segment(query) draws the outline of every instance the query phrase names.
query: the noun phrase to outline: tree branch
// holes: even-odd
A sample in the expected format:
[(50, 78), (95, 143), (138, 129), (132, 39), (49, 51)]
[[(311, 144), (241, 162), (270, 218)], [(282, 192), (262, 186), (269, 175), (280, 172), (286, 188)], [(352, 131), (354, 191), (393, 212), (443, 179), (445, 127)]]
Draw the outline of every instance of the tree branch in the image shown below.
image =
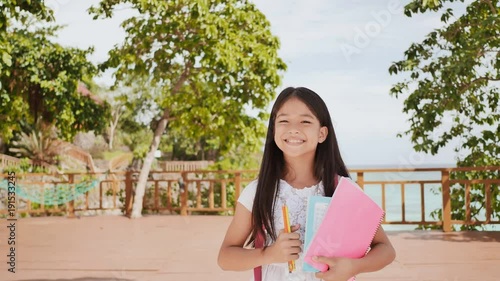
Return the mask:
[(476, 83), (480, 81), (488, 80), (489, 81), (500, 81), (500, 77), (498, 78), (480, 77), (473, 80), (469, 83), (462, 85), (461, 90), (465, 92), (466, 91)]
[(187, 62), (185, 66), (184, 70), (180, 76), (178, 80), (175, 84), (171, 91), (171, 94), (174, 95), (179, 91), (181, 87), (187, 79), (189, 75), (193, 64), (191, 62)]
[(488, 4), (489, 7), (491, 11), (494, 15), (497, 15), (497, 13), (496, 9), (492, 3), (492, 1), (490, 0), (481, 0), (481, 2)]

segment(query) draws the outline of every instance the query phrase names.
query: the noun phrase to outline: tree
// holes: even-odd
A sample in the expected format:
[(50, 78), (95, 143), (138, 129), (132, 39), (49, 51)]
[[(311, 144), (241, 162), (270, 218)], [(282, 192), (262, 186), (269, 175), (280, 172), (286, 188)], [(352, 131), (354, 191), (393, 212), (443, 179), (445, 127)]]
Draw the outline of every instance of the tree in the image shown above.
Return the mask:
[[(184, 161), (197, 160), (225, 161), (224, 165), (217, 165), (229, 169), (244, 169), (255, 168), (255, 154), (258, 154), (262, 147), (262, 139), (257, 137), (265, 133), (265, 125), (261, 122), (252, 122), (251, 128), (254, 132), (247, 133), (245, 138), (233, 138), (234, 131), (245, 130), (245, 125), (240, 130), (237, 123), (221, 124), (214, 124), (211, 120), (222, 119), (229, 119), (240, 118), (232, 112), (225, 112), (225, 109), (231, 106), (223, 102), (219, 108), (207, 108), (212, 103), (201, 99), (185, 100), (181, 105), (175, 108), (175, 112), (171, 112), (172, 117), (167, 126), (158, 148), (162, 152), (167, 154), (172, 159)], [(144, 160), (149, 144), (143, 153), (144, 131), (153, 130), (161, 117), (158, 103), (163, 99), (160, 89), (151, 87), (144, 77), (134, 77), (127, 87), (123, 85), (117, 87), (122, 94), (114, 99), (114, 103), (123, 105), (123, 112), (118, 125), (121, 134), (120, 138), (132, 149), (137, 160)], [(194, 128), (187, 130), (185, 123), (196, 122)], [(227, 118), (223, 115), (227, 113), (233, 114)], [(192, 111), (198, 112), (193, 116)], [(243, 120), (249, 116), (242, 116)]]
[[(147, 78), (143, 77), (128, 77), (127, 83), (121, 83), (112, 87), (112, 91), (114, 94), (113, 101), (109, 103), (113, 105), (113, 113), (119, 118), (115, 119), (116, 140), (120, 143), (126, 145), (133, 153), (134, 159), (133, 163), (142, 162), (147, 154), (152, 140), (154, 128), (150, 128), (152, 118), (161, 113), (156, 102), (160, 94), (158, 89), (149, 84)], [(110, 132), (105, 139), (110, 139)], [(137, 168), (135, 164), (133, 168)]]
[[(108, 61), (101, 65), (103, 69), (114, 68), (117, 81), (126, 81), (128, 77), (150, 77), (149, 82), (160, 89), (161, 97), (157, 102), (163, 112), (155, 122), (154, 137), (140, 173), (131, 217), (140, 217), (145, 186), (156, 149), (169, 121), (175, 122), (193, 135), (200, 134), (200, 124), (204, 124), (205, 129), (217, 134), (220, 138), (219, 145), (224, 146), (228, 136), (245, 142), (262, 134), (260, 119), (266, 116), (265, 107), (274, 97), (274, 91), (281, 81), (280, 72), (287, 67), (278, 56), (279, 40), (271, 34), (269, 23), (261, 12), (252, 4), (245, 0), (212, 0), (178, 1), (102, 0), (98, 6), (89, 10), (97, 17), (112, 17), (114, 9), (117, 5), (126, 5), (137, 11), (139, 15), (124, 21), (122, 25), (126, 32), (125, 42), (111, 51)], [(253, 119), (246, 114), (247, 108), (252, 108), (258, 112)], [(251, 129), (255, 124), (256, 130)]]
[(242, 104), (236, 99), (228, 98), (222, 93), (207, 87), (200, 85), (201, 91), (207, 95), (202, 98), (197, 98), (201, 95), (178, 95), (176, 100), (172, 100), (172, 103), (178, 105), (171, 111), (174, 117), (168, 125), (170, 138), (176, 140), (172, 143), (178, 145), (177, 148), (192, 155), (198, 160), (205, 160), (210, 153), (212, 157), (217, 158), (237, 149), (242, 153), (239, 157), (244, 158), (257, 151), (262, 148), (262, 138), (265, 134), (266, 130), (266, 126), (261, 120), (267, 116), (264, 112), (260, 112), (261, 118), (249, 116), (245, 112), (244, 104)]
[(109, 121), (109, 125), (106, 133), (108, 140), (108, 149), (111, 150), (113, 149), (114, 139), (119, 121), (123, 113), (123, 106), (119, 104), (114, 104), (116, 105), (112, 106), (111, 113), (111, 120)]
[(94, 130), (98, 132), (103, 129), (109, 114), (109, 106), (88, 90), (82, 82), (88, 80), (96, 73), (97, 69), (87, 58), (93, 49), (83, 50), (62, 46), (51, 41), (59, 27), (36, 27), (37, 20), (27, 19), (25, 25), (7, 30), (4, 38), (12, 49), (10, 53), (10, 64), (5, 64), (0, 74), (0, 116), (2, 120), (0, 124), (0, 130), (2, 137), (8, 142), (13, 136), (13, 132), (20, 131), (19, 120), (27, 120), (30, 124), (34, 124), (41, 120), (47, 124), (54, 124), (59, 131), (59, 136), (69, 141), (79, 131)]
[(13, 46), (9, 44), (9, 40), (7, 40), (7, 31), (13, 20), (19, 20), (24, 23), (29, 18), (36, 18), (40, 20), (52, 20), (53, 18), (51, 10), (46, 7), (43, 1), (28, 1), (4, 0), (0, 4), (0, 72), (2, 72), (4, 68), (12, 66), (12, 54)]
[[(390, 91), (392, 95), (398, 98), (408, 93), (404, 103), (403, 111), (409, 115), (410, 128), (404, 134), (409, 135), (416, 151), (435, 154), (452, 140), (461, 141), (455, 150), (463, 154), (457, 161), (457, 166), (475, 166), (500, 165), (500, 112), (499, 101), (500, 61), (500, 6), (498, 0), (482, 0), (472, 1), (461, 16), (454, 18), (455, 9), (444, 6), (454, 0), (437, 0), (427, 1), (413, 0), (405, 8), (405, 14), (409, 17), (417, 13), (434, 12), (442, 12), (441, 17), (443, 27), (433, 30), (421, 43), (413, 43), (405, 53), (405, 59), (392, 64), (389, 69), (390, 74), (406, 74), (406, 78), (392, 87)], [(453, 219), (463, 218), (463, 208), (457, 204), (454, 208)], [(454, 191), (454, 201), (463, 203), (463, 191)], [(496, 212), (500, 212), (500, 201), (493, 201)], [(498, 173), (485, 173), (484, 177), (498, 177)], [(456, 176), (466, 178), (471, 174), (463, 173)], [(494, 189), (493, 198), (499, 195), (498, 189)], [(481, 187), (476, 185), (475, 189), (481, 193)], [(484, 194), (476, 199), (484, 201)]]
[(125, 112), (125, 107), (123, 103), (119, 98), (119, 92), (115, 91), (104, 91), (102, 87), (99, 87), (101, 91), (105, 97), (106, 102), (110, 105), (110, 118), (107, 125), (104, 134), (103, 132), (103, 137), (107, 144), (108, 148), (110, 151), (114, 149), (115, 145), (116, 136), (119, 128), (120, 121), (122, 117)]
[[(458, 149), (470, 151), (469, 155), (475, 155), (467, 164), (480, 165), (498, 163), (500, 152), (500, 121), (498, 80), (500, 82), (500, 9), (497, 1), (474, 1), (467, 7), (467, 11), (454, 22), (449, 24), (454, 9), (449, 8), (444, 11), (441, 18), (445, 26), (430, 33), (422, 43), (413, 43), (405, 53), (405, 59), (394, 63), (388, 71), (392, 74), (409, 72), (410, 78), (393, 86), (390, 93), (397, 98), (409, 91), (409, 95), (405, 101), (403, 112), (410, 114), (410, 129), (404, 133), (411, 135), (415, 150), (435, 154), (451, 140), (458, 137), (464, 140)], [(445, 1), (413, 1), (405, 7), (405, 13), (409, 16), (415, 13), (441, 10)], [(442, 133), (438, 135), (436, 131), (442, 128)]]

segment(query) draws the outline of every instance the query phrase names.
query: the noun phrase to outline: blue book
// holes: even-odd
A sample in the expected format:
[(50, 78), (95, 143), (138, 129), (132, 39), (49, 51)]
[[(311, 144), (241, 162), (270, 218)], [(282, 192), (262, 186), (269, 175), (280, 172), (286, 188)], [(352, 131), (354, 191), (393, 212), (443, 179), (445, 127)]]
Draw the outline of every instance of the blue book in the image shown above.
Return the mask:
[[(324, 218), (327, 209), (331, 201), (331, 197), (317, 196), (310, 196), (308, 199), (307, 210), (307, 214), (305, 230), (304, 247), (304, 253), (306, 253), (311, 241), (313, 240), (314, 236), (322, 222)], [(303, 272), (319, 272), (319, 271), (304, 261), (302, 268)]]

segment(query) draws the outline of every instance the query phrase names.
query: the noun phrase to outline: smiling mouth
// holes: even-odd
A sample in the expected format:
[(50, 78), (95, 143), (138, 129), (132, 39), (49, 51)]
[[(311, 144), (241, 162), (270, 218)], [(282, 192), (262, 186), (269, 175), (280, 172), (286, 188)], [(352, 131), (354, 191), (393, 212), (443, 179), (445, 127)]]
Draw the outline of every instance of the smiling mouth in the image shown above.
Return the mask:
[(291, 144), (300, 144), (305, 142), (304, 140), (290, 139), (285, 139), (285, 142)]

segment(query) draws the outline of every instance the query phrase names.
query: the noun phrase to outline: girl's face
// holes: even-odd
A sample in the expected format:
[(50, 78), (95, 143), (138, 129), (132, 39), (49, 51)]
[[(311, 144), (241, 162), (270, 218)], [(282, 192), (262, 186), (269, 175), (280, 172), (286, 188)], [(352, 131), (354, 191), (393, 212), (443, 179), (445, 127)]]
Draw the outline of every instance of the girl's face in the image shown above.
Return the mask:
[(298, 98), (289, 98), (282, 106), (277, 113), (275, 120), (275, 126), (274, 139), (276, 144), (283, 152), (286, 157), (314, 156), (318, 143), (322, 143), (326, 139), (328, 131), (326, 126), (321, 127), (320, 123), (311, 110)]

